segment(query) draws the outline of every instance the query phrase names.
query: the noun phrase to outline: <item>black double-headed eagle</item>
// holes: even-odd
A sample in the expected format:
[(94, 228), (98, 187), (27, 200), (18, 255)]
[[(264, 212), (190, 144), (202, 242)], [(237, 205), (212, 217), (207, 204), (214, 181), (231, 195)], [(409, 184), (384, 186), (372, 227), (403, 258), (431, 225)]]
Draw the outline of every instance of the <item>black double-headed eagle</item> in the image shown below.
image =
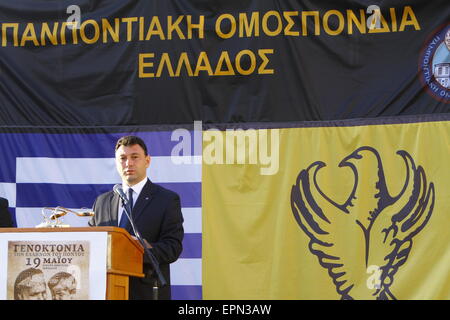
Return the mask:
[[(413, 159), (408, 152), (402, 150), (397, 152), (403, 159), (406, 169), (406, 177), (400, 192), (394, 196), (389, 193), (381, 158), (378, 151), (371, 147), (365, 146), (359, 148), (341, 161), (339, 167), (347, 167), (352, 170), (354, 177), (354, 184), (350, 194), (344, 203), (337, 203), (324, 193), (318, 184), (317, 174), (326, 164), (320, 161), (312, 163), (308, 168), (301, 170), (291, 191), (291, 205), (294, 216), (299, 226), (310, 239), (309, 250), (318, 257), (320, 265), (327, 269), (338, 293), (342, 299), (396, 299), (390, 288), (400, 267), (407, 261), (413, 244), (413, 239), (427, 224), (432, 214), (435, 201), (435, 190), (433, 182), (427, 183), (425, 172), (421, 166), (416, 166)], [(369, 266), (376, 266), (379, 270), (379, 283), (375, 286), (367, 286), (368, 272)], [(359, 247), (364, 250), (355, 250)]]

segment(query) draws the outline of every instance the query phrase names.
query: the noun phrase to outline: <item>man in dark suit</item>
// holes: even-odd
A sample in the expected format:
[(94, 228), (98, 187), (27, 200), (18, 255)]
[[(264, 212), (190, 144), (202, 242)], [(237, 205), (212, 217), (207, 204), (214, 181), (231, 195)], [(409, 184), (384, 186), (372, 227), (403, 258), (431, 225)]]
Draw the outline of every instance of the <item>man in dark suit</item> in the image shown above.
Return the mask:
[[(161, 271), (168, 285), (159, 289), (159, 299), (171, 299), (170, 284), (170, 273), (169, 264), (177, 260), (182, 250), (182, 241), (184, 236), (183, 221), (179, 196), (175, 193), (151, 182), (147, 177), (146, 171), (150, 163), (150, 157), (147, 152), (147, 148), (143, 140), (135, 136), (127, 136), (119, 139), (116, 145), (115, 157), (117, 170), (122, 179), (122, 186), (124, 192), (130, 200), (132, 211), (132, 216), (138, 231), (158, 261)], [(89, 222), (90, 226), (119, 226), (125, 228), (130, 234), (134, 235), (131, 225), (125, 213), (119, 196), (112, 191), (99, 195), (95, 201), (93, 208), (95, 214)], [(152, 269), (149, 259), (144, 256), (144, 268), (145, 278), (130, 278), (129, 298), (135, 300), (148, 300), (153, 299), (153, 286), (157, 278), (156, 274)]]
[(0, 227), (13, 227), (13, 225), (10, 213), (9, 213), (8, 209), (9, 203), (8, 205), (8, 200), (0, 197)]

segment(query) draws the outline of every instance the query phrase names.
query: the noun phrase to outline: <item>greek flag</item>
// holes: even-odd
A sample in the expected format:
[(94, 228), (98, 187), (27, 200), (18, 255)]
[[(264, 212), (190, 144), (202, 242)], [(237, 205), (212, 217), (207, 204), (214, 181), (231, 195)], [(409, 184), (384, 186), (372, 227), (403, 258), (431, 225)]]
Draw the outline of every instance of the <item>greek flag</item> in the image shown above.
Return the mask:
[[(97, 196), (112, 189), (115, 184), (121, 182), (115, 168), (114, 155), (115, 142), (122, 136), (132, 134), (139, 136), (145, 141), (152, 159), (148, 172), (149, 178), (154, 182), (180, 194), (184, 223), (185, 235), (183, 243), (183, 251), (179, 259), (171, 265), (172, 299), (202, 299), (202, 238), (201, 177), (202, 171), (200, 158), (202, 154), (189, 156), (190, 159), (172, 159), (171, 152), (177, 141), (171, 141), (171, 131), (148, 131), (111, 133), (105, 132), (86, 133), (76, 129), (68, 129), (68, 133), (49, 129), (48, 132), (0, 132), (0, 147), (2, 151), (0, 171), (0, 196), (8, 199), (11, 213), (18, 228), (33, 227), (42, 222), (42, 208), (62, 206), (70, 209), (91, 208), (94, 201)], [(62, 218), (64, 223), (74, 227), (86, 227), (89, 218), (79, 217), (70, 213)]]

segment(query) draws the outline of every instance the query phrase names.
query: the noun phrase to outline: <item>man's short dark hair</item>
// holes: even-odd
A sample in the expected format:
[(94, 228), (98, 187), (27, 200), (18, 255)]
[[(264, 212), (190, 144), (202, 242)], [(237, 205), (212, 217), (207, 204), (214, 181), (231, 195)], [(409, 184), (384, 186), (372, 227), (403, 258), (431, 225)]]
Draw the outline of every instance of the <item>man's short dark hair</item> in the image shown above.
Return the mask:
[(144, 153), (147, 157), (148, 154), (147, 147), (144, 141), (140, 138), (139, 137), (130, 135), (131, 136), (126, 136), (122, 137), (118, 140), (116, 144), (115, 151), (116, 151), (122, 146), (128, 146), (137, 145), (141, 146), (144, 151)]
[(73, 276), (72, 274), (65, 272), (59, 272), (54, 275), (49, 279), (48, 284), (49, 289), (53, 292), (53, 288), (62, 280), (68, 279), (72, 279), (72, 282), (76, 284), (76, 280)]

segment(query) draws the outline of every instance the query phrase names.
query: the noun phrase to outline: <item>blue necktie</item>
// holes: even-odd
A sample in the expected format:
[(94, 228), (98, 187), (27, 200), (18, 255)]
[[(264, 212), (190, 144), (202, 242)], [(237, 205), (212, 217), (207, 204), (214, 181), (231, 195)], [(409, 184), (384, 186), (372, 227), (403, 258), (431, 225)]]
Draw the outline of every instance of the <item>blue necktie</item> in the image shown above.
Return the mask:
[[(122, 215), (120, 220), (119, 227), (124, 228), (125, 228), (129, 221), (129, 220), (125, 212), (122, 212)], [(128, 193), (128, 197), (130, 208), (130, 214), (131, 214), (133, 207), (133, 190), (130, 188), (129, 187)], [(124, 211), (125, 211), (124, 207), (123, 210)]]

